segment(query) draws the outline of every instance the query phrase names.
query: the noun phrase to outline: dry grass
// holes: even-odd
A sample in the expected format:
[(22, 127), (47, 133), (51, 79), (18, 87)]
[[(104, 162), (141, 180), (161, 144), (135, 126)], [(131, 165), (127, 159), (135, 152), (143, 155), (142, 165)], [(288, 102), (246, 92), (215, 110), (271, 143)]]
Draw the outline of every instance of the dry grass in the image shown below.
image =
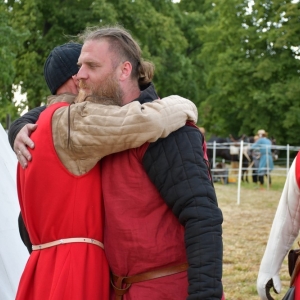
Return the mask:
[[(259, 299), (256, 289), (256, 283), (260, 262), (264, 252), (271, 226), (280, 197), (284, 182), (284, 178), (274, 178), (272, 186), (269, 190), (263, 190), (255, 189), (253, 183), (243, 184), (241, 190), (240, 205), (237, 204), (237, 185), (233, 184), (223, 185), (219, 183), (215, 184), (219, 205), (223, 212), (224, 219), (223, 228), (224, 254), (223, 275), (223, 283), (226, 300), (246, 300)], [(282, 290), (280, 296), (273, 294), (273, 297), (277, 300), (281, 299), (288, 288), (289, 282), (287, 259), (285, 259), (283, 263), (280, 276), (282, 283)]]

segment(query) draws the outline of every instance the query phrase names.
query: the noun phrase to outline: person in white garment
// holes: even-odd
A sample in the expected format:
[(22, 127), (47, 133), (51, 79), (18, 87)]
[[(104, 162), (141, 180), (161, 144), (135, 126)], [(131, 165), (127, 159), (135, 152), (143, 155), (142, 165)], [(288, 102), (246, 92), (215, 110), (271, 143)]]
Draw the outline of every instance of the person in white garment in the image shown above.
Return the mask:
[[(280, 277), (280, 270), (284, 259), (298, 236), (300, 227), (300, 154), (298, 153), (291, 166), (285, 184), (272, 225), (268, 241), (260, 266), (257, 281), (257, 289), (260, 299), (266, 300), (273, 299), (270, 293), (273, 287), (273, 292), (280, 293), (282, 287)], [(300, 299), (300, 289), (296, 287), (300, 287), (300, 277), (298, 273), (296, 277), (295, 282), (296, 290), (295, 299)]]

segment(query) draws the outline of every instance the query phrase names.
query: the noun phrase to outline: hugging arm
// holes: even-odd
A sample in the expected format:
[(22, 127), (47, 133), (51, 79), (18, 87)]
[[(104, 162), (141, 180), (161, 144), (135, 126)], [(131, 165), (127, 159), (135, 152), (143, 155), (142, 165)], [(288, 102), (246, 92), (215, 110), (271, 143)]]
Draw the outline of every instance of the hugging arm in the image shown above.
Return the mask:
[(22, 128), (27, 124), (35, 124), (38, 119), (40, 114), (46, 107), (47, 106), (43, 106), (32, 109), (28, 112), (16, 120), (12, 123), (9, 130), (8, 135), (9, 142), (12, 148), (14, 149), (14, 143), (17, 135)]
[(19, 161), (22, 167), (24, 168), (28, 165), (26, 164), (31, 160), (31, 156), (27, 148), (27, 147), (34, 148), (34, 144), (30, 137), (31, 133), (35, 130), (37, 126), (35, 124), (40, 114), (46, 107), (44, 106), (35, 108), (13, 122), (10, 127), (8, 134), (8, 138), (11, 146), (16, 153)]
[(159, 140), (155, 143), (151, 144), (144, 155), (143, 162), (144, 167), (148, 175), (159, 191), (163, 198), (180, 222), (185, 228), (185, 242), (187, 258), (189, 266), (188, 273), (189, 286), (188, 293), (188, 300), (199, 299), (211, 299), (220, 300), (222, 297), (222, 257), (223, 253), (222, 234), (222, 228), (221, 226), (223, 219), (221, 210), (219, 209), (214, 188), (210, 179), (209, 172), (202, 149), (202, 140), (203, 138), (198, 129), (188, 126), (184, 126), (164, 139)]
[(185, 125), (186, 121), (190, 120), (196, 123), (198, 115), (197, 109), (194, 103), (179, 96), (171, 96), (158, 100), (142, 104), (138, 101), (134, 101), (121, 107), (112, 105), (105, 105), (87, 102), (71, 105), (69, 111), (64, 107), (58, 110), (54, 115), (52, 124), (54, 133), (57, 133), (57, 139), (55, 136), (55, 147), (58, 147), (75, 159), (81, 161), (93, 158), (97, 161), (107, 155), (129, 149), (138, 147), (147, 142), (153, 142), (162, 137), (166, 137), (172, 132)]

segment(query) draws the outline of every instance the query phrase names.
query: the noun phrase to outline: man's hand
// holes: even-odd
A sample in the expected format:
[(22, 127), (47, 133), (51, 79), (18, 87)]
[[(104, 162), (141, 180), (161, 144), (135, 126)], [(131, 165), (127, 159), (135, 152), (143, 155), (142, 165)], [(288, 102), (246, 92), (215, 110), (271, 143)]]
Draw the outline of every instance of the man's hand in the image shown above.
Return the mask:
[(271, 288), (277, 294), (279, 294), (281, 290), (281, 284), (279, 276), (277, 274), (270, 278), (270, 275), (265, 273), (259, 272), (259, 274), (257, 282), (257, 290), (260, 297), (260, 299), (265, 300), (274, 300), (274, 299), (271, 294)]
[(278, 294), (277, 290), (275, 288), (273, 283), (273, 279), (271, 279), (267, 282), (266, 287), (266, 295), (268, 300), (274, 300), (274, 298), (272, 297), (270, 293), (272, 287), (274, 291), (277, 295)]
[(14, 143), (14, 150), (17, 155), (17, 158), (23, 168), (26, 168), (29, 160), (30, 162), (32, 158), (30, 153), (27, 148), (28, 146), (32, 149), (34, 148), (34, 144), (32, 140), (29, 138), (33, 131), (35, 131), (37, 127), (37, 124), (26, 124), (19, 132), (16, 137)]

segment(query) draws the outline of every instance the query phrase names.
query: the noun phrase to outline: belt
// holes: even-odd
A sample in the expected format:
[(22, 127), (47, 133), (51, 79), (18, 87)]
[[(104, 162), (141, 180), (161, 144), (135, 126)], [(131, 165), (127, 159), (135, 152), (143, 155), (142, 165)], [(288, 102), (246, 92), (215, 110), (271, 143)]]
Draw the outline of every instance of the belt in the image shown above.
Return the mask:
[(89, 238), (65, 238), (67, 239), (62, 239), (51, 242), (38, 245), (32, 245), (32, 250), (40, 250), (51, 247), (63, 244), (74, 243), (88, 243), (93, 244), (102, 248), (103, 250), (104, 248), (104, 247), (103, 243), (97, 240)]
[(188, 263), (183, 263), (183, 264), (172, 266), (164, 267), (150, 271), (142, 273), (127, 277), (122, 276), (118, 276), (114, 274), (112, 274), (111, 283), (116, 295), (115, 299), (118, 300), (122, 300), (123, 295), (127, 293), (132, 283), (136, 283), (145, 281), (159, 278), (171, 275), (185, 271), (188, 269)]

